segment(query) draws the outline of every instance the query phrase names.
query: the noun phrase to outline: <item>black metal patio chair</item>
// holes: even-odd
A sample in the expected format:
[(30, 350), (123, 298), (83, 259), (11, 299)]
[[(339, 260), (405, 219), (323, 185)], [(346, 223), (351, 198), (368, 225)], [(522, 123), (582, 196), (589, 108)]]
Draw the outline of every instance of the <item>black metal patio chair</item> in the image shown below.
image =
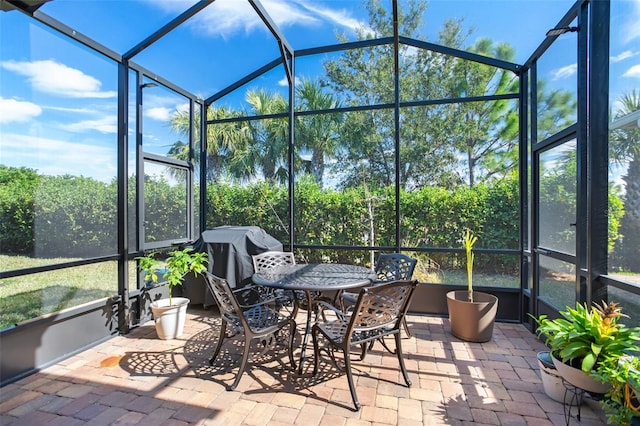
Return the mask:
[(208, 272), (205, 272), (205, 280), (218, 306), (222, 320), (219, 339), (209, 364), (213, 365), (220, 352), (229, 322), (235, 328), (242, 329), (244, 336), (244, 349), (238, 373), (232, 385), (227, 390), (234, 390), (237, 386), (245, 369), (249, 355), (250, 345), (253, 339), (261, 339), (261, 343), (266, 346), (276, 340), (280, 331), (288, 325), (290, 334), (288, 346), (288, 357), (293, 369), (295, 369), (295, 364), (292, 352), (296, 326), (295, 319), (296, 309), (291, 313), (287, 315), (273, 308), (277, 301), (273, 299), (264, 299), (262, 294), (257, 291), (254, 286), (246, 286), (240, 289), (232, 290), (227, 281)]
[[(411, 280), (417, 263), (417, 260), (401, 253), (392, 253), (388, 254), (380, 254), (376, 262), (375, 271), (377, 275), (377, 280), (371, 285), (376, 285), (387, 282), (397, 280)], [(343, 292), (340, 297), (339, 305), (344, 312), (346, 304), (354, 305), (359, 294), (350, 292)], [(403, 326), (408, 337), (412, 337), (405, 318), (403, 321)]]
[(268, 251), (252, 256), (252, 259), (254, 268), (254, 272), (258, 272), (270, 269), (277, 266), (286, 265), (295, 265), (296, 263), (294, 255), (292, 252), (275, 251)]
[[(312, 330), (312, 335), (314, 347), (314, 363), (313, 376), (317, 374), (322, 349), (326, 349), (336, 366), (340, 368), (335, 356), (335, 349), (342, 351), (344, 359), (344, 367), (353, 401), (356, 411), (360, 409), (352, 373), (350, 354), (352, 347), (364, 348), (378, 340), (386, 350), (397, 355), (400, 368), (407, 386), (411, 384), (404, 362), (400, 336), (402, 324), (418, 281), (400, 280), (363, 288), (360, 292), (353, 309), (347, 314), (328, 304), (324, 307), (335, 312), (337, 318), (329, 320), (316, 322)], [(384, 337), (394, 335), (396, 348), (394, 352), (385, 344)], [(320, 344), (320, 335), (328, 346), (321, 349)]]
[[(267, 251), (253, 256), (252, 257), (254, 272), (259, 272), (271, 269), (280, 266), (295, 265), (296, 263), (294, 254), (292, 252), (276, 251)], [(279, 302), (278, 308), (286, 307), (290, 309), (293, 307), (296, 295), (291, 291), (287, 291), (280, 289), (276, 289), (264, 286), (256, 286), (257, 290), (261, 292), (264, 297), (277, 297)]]
[[(269, 251), (252, 256), (254, 271), (257, 272), (268, 270), (279, 266), (296, 265), (294, 254), (290, 252), (274, 251)], [(299, 308), (307, 311), (309, 302), (306, 295), (303, 291), (287, 291), (265, 287), (259, 291), (267, 293), (274, 292), (277, 294), (283, 306), (289, 307), (296, 302)], [(328, 300), (328, 298), (323, 296), (320, 292), (311, 292), (311, 296), (312, 302), (318, 300)], [(318, 315), (319, 310), (315, 310), (314, 314)]]

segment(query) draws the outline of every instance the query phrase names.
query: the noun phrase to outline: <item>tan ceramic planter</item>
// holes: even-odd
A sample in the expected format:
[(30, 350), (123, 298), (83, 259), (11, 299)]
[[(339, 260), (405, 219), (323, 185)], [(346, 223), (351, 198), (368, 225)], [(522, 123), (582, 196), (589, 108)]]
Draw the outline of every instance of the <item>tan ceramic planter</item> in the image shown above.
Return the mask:
[(474, 291), (474, 302), (468, 302), (468, 292), (465, 290), (447, 292), (447, 303), (452, 334), (460, 339), (475, 342), (485, 342), (491, 340), (493, 331), (493, 327), (497, 311), (498, 302), (498, 298), (490, 294)]

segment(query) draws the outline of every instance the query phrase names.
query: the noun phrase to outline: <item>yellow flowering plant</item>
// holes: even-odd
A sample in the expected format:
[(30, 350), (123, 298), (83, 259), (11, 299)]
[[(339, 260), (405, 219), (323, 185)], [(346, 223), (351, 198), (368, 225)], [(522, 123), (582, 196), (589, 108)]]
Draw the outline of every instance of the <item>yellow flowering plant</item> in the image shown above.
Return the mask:
[(463, 236), (463, 248), (465, 249), (466, 255), (467, 282), (468, 288), (468, 301), (473, 303), (473, 264), (474, 258), (473, 247), (477, 240), (477, 236), (473, 234), (471, 230), (467, 228)]

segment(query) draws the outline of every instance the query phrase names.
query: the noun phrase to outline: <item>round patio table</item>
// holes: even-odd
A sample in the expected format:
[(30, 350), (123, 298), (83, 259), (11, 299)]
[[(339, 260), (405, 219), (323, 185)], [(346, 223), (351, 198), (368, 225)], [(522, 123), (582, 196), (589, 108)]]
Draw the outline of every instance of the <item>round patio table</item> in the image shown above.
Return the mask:
[(377, 277), (375, 272), (368, 268), (354, 265), (322, 263), (318, 264), (302, 264), (278, 266), (268, 270), (257, 272), (251, 277), (255, 284), (286, 290), (301, 291), (305, 293), (307, 301), (307, 320), (301, 348), (300, 362), (298, 368), (298, 373), (302, 374), (308, 338), (311, 329), (312, 315), (314, 300), (313, 293), (319, 292), (343, 290), (358, 288), (370, 285)]

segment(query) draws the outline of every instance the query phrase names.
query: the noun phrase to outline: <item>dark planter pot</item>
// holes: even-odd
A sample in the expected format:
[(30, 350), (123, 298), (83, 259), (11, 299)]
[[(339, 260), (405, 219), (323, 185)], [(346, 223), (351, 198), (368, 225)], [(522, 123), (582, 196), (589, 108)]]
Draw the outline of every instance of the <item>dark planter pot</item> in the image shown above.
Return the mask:
[(447, 293), (447, 304), (452, 334), (460, 339), (473, 342), (486, 342), (492, 339), (493, 328), (497, 311), (498, 303), (498, 298), (490, 294), (479, 292), (473, 292), (473, 302), (468, 301), (468, 292), (465, 290), (453, 291)]

